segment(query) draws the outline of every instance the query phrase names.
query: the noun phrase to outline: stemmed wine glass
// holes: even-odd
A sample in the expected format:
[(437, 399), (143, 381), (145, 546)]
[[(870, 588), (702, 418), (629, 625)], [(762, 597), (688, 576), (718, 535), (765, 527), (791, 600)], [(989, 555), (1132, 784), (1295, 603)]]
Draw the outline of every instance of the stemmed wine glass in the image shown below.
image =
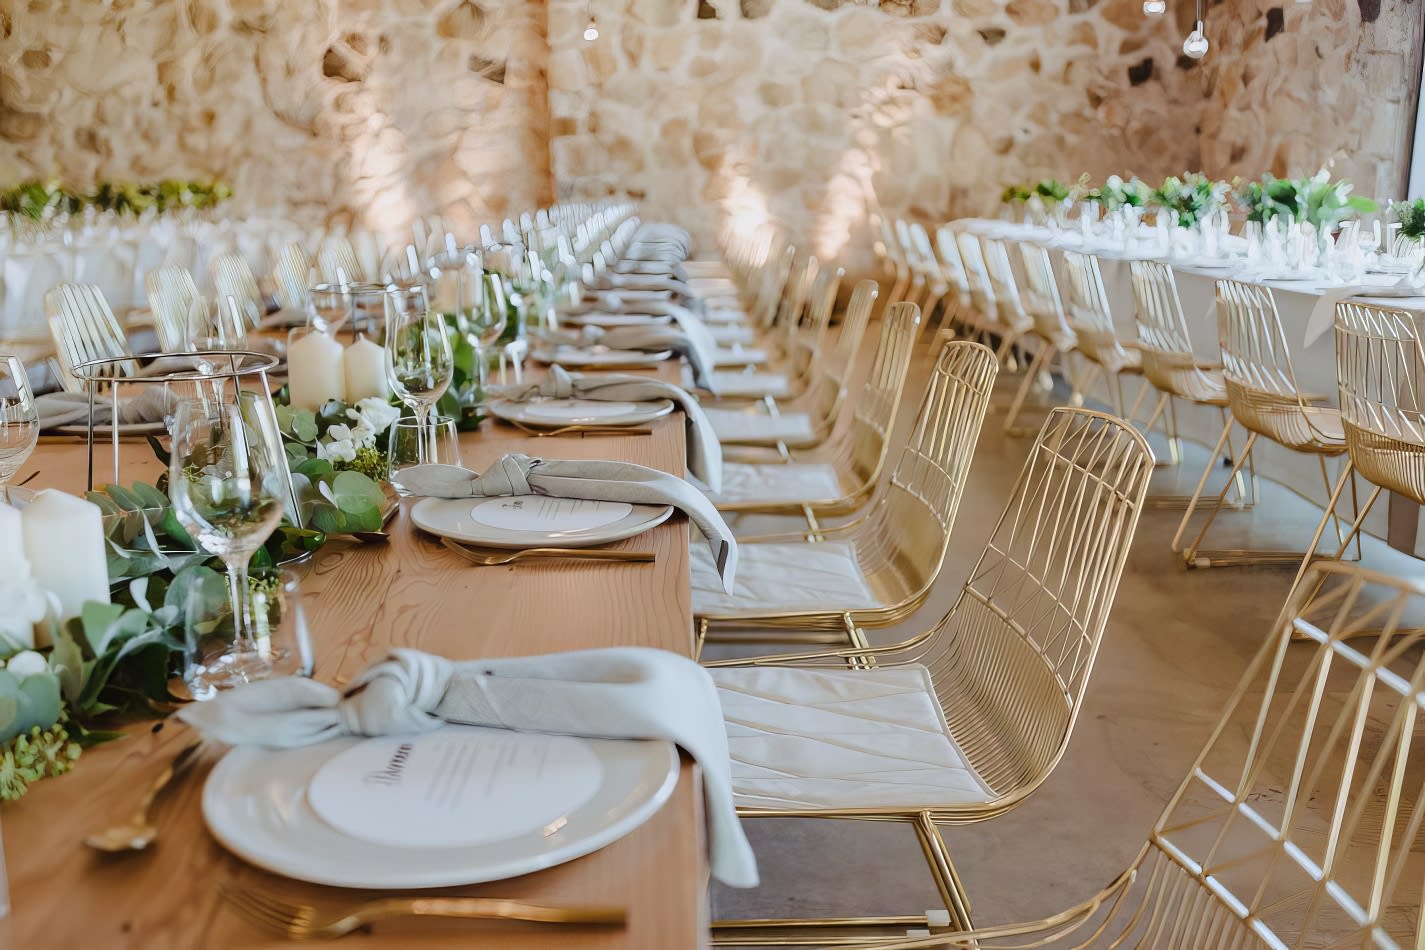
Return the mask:
[(453, 371), (453, 354), (444, 316), (429, 307), (424, 286), (405, 287), (392, 284), (387, 288), (385, 301), (387, 322), (386, 349), (387, 376), (396, 395), (412, 409), (420, 427), (420, 457), (423, 463), (429, 460), (428, 440), (431, 412), (451, 382)]
[(487, 384), (488, 354), (505, 330), (507, 318), (502, 296), (495, 296), (491, 289), (492, 283), (499, 283), (498, 275), (486, 275), (478, 255), (468, 253), (458, 267), (447, 267), (442, 274), (445, 292), (458, 328), (474, 351), (478, 384), (483, 394)]
[(217, 404), (186, 400), (179, 405), (174, 420), (168, 490), (176, 517), (204, 550), (220, 558), (226, 564), (234, 634), (228, 649), (209, 654), (200, 668), (188, 671), (194, 688), (220, 689), (267, 677), (274, 672), (274, 657), (253, 635), (248, 576), (249, 561), (275, 529), (283, 516), (285, 492), (283, 477), (260, 434), (246, 422), (239, 406), (229, 402)]
[(23, 362), (16, 356), (0, 354), (0, 500), (9, 501), (7, 484), (32, 453), (37, 443), (40, 426), (38, 412)]

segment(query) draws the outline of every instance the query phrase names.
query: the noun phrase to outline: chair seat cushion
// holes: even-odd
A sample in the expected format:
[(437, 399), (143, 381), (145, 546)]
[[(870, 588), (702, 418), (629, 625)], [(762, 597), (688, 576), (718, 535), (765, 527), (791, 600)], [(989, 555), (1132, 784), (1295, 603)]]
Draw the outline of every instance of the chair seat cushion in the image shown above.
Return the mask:
[(725, 324), (708, 327), (709, 332), (713, 339), (721, 346), (730, 346), (734, 344), (747, 344), (755, 341), (756, 333), (752, 328), (745, 325), (735, 324)]
[(719, 306), (714, 302), (710, 302), (703, 315), (704, 322), (708, 324), (738, 324), (747, 322), (748, 316), (745, 312), (736, 306), (734, 301), (724, 301), (725, 305)]
[(845, 495), (834, 466), (817, 463), (769, 464), (724, 463), (722, 492), (712, 497), (717, 504), (735, 502), (797, 503), (807, 501), (832, 501)]
[[(711, 384), (717, 397), (736, 398), (758, 398), (766, 396), (780, 399), (791, 394), (790, 382), (785, 374), (777, 372), (716, 371), (711, 374)], [(691, 373), (688, 372), (686, 389), (692, 387)]]
[(773, 444), (779, 441), (792, 445), (809, 443), (816, 438), (810, 417), (804, 413), (787, 413), (774, 417), (755, 410), (744, 411), (712, 407), (706, 410), (706, 414), (719, 441), (731, 442)]
[(739, 806), (790, 810), (893, 806), (941, 806), (985, 803), (995, 797), (969, 765), (948, 730), (927, 669), (919, 664), (866, 670), (828, 670), (776, 667), (710, 668), (719, 689), (731, 752), (734, 792)]
[(839, 613), (844, 610), (869, 609), (880, 606), (858, 564), (852, 546), (839, 542), (805, 543), (756, 543), (740, 545), (738, 566), (733, 594), (726, 594), (707, 545), (696, 539), (690, 547), (693, 613), (700, 615), (761, 614), (810, 611)]
[(1344, 443), (1345, 439), (1344, 428), (1340, 411), (1329, 407), (1321, 407), (1309, 406), (1304, 408), (1303, 412), (1320, 440), (1330, 443)]
[(725, 367), (764, 365), (769, 361), (768, 355), (765, 351), (757, 349), (719, 348), (714, 356), (714, 367)]

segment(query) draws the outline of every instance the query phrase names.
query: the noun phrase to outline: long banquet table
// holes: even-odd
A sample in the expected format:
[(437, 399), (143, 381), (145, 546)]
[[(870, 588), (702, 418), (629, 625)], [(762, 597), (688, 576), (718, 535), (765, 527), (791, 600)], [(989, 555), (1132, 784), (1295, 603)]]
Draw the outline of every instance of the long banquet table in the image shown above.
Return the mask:
[[(1260, 281), (1273, 290), (1299, 386), (1304, 392), (1326, 396), (1335, 406), (1337, 389), (1335, 341), (1328, 316), (1316, 313), (1328, 289), (1306, 281)], [(1053, 251), (1057, 267), (1063, 250), (1090, 250), (1099, 257), (1105, 290), (1119, 336), (1125, 342), (1137, 339), (1129, 260), (1140, 256), (1115, 247), (1082, 248), (1079, 233), (988, 219), (963, 219), (951, 223), (953, 227), (989, 237), (1040, 244)], [(1196, 356), (1209, 363), (1221, 364), (1215, 302), (1217, 279), (1237, 275), (1171, 262)], [(1253, 453), (1258, 473), (1288, 487), (1321, 507), (1330, 498), (1316, 462), (1262, 439)], [(1383, 498), (1374, 508), (1363, 529), (1406, 551), (1420, 550), (1418, 506), (1402, 498), (1392, 497), (1389, 507)], [(1221, 423), (1215, 410), (1178, 400), (1177, 413), (1179, 432), (1183, 437), (1210, 448), (1220, 435)], [(1425, 322), (1425, 296), (1377, 298), (1351, 298), (1373, 306), (1409, 311)], [(1329, 474), (1334, 481), (1339, 462), (1327, 461)], [(1377, 277), (1369, 279), (1385, 283), (1399, 278)], [(1011, 260), (1019, 271), (1019, 262), (1011, 248)], [(1189, 487), (1201, 471), (1190, 472)], [(1129, 386), (1127, 400), (1133, 400)]]
[[(655, 564), (615, 565), (557, 561), (474, 568), (413, 528), (404, 512), (391, 525), (388, 545), (333, 540), (301, 568), (319, 680), (342, 684), (395, 646), (413, 647), (458, 659), (529, 654), (612, 645), (641, 645), (692, 654), (687, 521), (681, 516), (618, 546), (656, 552)], [(206, 762), (174, 787), (158, 809), (159, 838), (146, 852), (101, 856), (82, 845), (84, 834), (124, 819), (163, 764), (191, 739), (187, 728), (175, 723), (153, 733), (153, 723), (138, 723), (124, 739), (86, 751), (72, 773), (36, 784), (23, 799), (3, 806), (3, 831), (12, 899), (11, 916), (0, 922), (0, 947), (199, 948), (286, 946), (236, 915), (218, 895), (219, 883), (268, 888), (288, 900), (333, 905), (383, 894), (310, 885), (260, 870), (227, 853), (207, 832), (199, 808)], [(628, 907), (626, 929), (430, 920), (377, 923), (373, 936), (355, 937), (364, 947), (645, 948), (660, 950), (701, 946), (707, 931), (706, 868), (700, 778), (686, 757), (675, 793), (653, 818), (626, 838), (572, 863), (511, 880), (431, 892), (445, 895), (505, 897), (558, 905), (601, 904)], [(462, 438), (463, 462), (479, 470), (507, 451), (567, 458), (616, 458), (683, 475), (685, 454), (683, 418), (677, 413), (654, 423), (652, 435), (537, 438), (489, 423)], [(15, 481), (40, 472), (28, 487), (84, 491), (83, 443), (41, 445)], [(161, 471), (144, 443), (124, 443), (125, 478), (154, 479)], [(678, 365), (665, 362), (658, 375), (675, 381)], [(107, 456), (100, 451), (95, 470), (103, 472)]]

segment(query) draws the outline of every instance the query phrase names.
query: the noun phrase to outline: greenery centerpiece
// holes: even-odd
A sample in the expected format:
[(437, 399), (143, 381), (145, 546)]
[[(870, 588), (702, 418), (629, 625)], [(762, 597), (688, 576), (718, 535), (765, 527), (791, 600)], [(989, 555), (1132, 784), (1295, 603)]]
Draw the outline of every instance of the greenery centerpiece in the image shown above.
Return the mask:
[(1353, 216), (1378, 210), (1378, 204), (1369, 198), (1351, 194), (1353, 186), (1346, 180), (1332, 180), (1328, 171), (1324, 168), (1312, 177), (1296, 179), (1279, 179), (1267, 173), (1258, 181), (1238, 184), (1237, 202), (1243, 208), (1249, 221), (1264, 224), (1278, 218), (1312, 224), (1319, 233), (1328, 232)]
[[(1425, 241), (1425, 198), (1419, 198), (1412, 201), (1395, 202), (1391, 204), (1391, 209), (1400, 225), (1397, 243), (1406, 245), (1406, 249), (1412, 251), (1419, 248)], [(1396, 249), (1392, 248), (1390, 253), (1400, 256)]]
[(1146, 206), (1152, 193), (1152, 189), (1136, 177), (1125, 180), (1119, 175), (1110, 175), (1102, 185), (1088, 188), (1084, 193), (1084, 200), (1100, 204), (1108, 214), (1125, 207), (1142, 208)]
[(1181, 177), (1168, 176), (1161, 185), (1149, 194), (1148, 205), (1176, 215), (1177, 223), (1182, 227), (1191, 227), (1213, 213), (1224, 208), (1231, 185), (1224, 181), (1215, 181), (1200, 173), (1188, 173)]
[(184, 209), (200, 210), (213, 207), (232, 197), (231, 188), (219, 181), (203, 183), (169, 179), (147, 184), (100, 182), (93, 189), (83, 191), (55, 182), (30, 181), (0, 190), (0, 211), (39, 220), (54, 214), (80, 214), (88, 207), (103, 212), (138, 215), (148, 212), (162, 213)]

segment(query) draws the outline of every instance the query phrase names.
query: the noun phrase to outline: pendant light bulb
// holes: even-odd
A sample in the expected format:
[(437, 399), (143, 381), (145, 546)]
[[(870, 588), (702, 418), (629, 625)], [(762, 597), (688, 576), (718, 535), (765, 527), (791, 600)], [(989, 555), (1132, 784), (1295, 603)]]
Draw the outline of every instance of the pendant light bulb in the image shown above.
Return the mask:
[(598, 38), (599, 32), (595, 22), (591, 17), (583, 33), (583, 38), (585, 41), (592, 42)]
[(1203, 21), (1198, 20), (1193, 30), (1184, 41), (1182, 49), (1184, 55), (1195, 60), (1201, 59), (1209, 52), (1210, 44), (1203, 30), (1204, 26)]
[(1145, 15), (1154, 16), (1158, 16), (1166, 13), (1166, 0), (1143, 0), (1142, 8)]

